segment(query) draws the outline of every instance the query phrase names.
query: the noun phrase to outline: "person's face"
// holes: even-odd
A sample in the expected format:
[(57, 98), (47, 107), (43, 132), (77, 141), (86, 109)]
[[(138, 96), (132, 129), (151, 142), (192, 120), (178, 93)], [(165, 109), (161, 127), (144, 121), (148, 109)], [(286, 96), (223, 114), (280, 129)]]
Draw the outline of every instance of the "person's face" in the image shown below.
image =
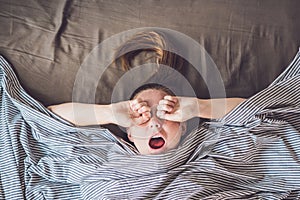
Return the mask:
[(145, 123), (140, 125), (136, 125), (128, 128), (127, 131), (129, 139), (133, 142), (140, 153), (145, 155), (150, 154), (157, 154), (162, 153), (168, 150), (176, 148), (180, 141), (182, 135), (185, 130), (185, 124), (161, 119), (156, 116), (156, 107), (161, 99), (168, 94), (164, 92), (156, 89), (147, 89), (137, 94), (136, 99), (138, 98), (146, 102), (151, 109), (151, 116), (150, 120)]

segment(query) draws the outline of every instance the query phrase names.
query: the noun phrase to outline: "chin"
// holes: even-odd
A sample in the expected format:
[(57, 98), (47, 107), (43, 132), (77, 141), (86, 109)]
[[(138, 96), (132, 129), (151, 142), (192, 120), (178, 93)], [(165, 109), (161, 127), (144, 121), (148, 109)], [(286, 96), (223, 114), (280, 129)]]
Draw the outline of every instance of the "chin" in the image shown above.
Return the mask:
[(161, 154), (166, 152), (169, 150), (166, 148), (154, 149), (150, 148), (149, 150), (149, 154), (152, 155)]

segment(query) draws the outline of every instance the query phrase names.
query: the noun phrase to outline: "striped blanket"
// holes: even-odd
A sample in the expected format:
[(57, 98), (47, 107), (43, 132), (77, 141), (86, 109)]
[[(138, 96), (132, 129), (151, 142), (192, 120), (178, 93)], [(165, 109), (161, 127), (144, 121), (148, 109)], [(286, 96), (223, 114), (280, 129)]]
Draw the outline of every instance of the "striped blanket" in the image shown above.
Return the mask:
[(218, 121), (207, 123), (189, 134), (178, 148), (161, 155), (139, 155), (130, 146), (113, 135), (107, 129), (84, 127), (75, 127), (53, 114), (24, 91), (10, 66), (3, 57), (0, 57), (0, 78), (1, 84), (0, 91), (1, 103), (0, 120), (1, 139), (0, 150), (0, 199), (144, 199), (300, 199), (300, 193), (300, 51), (293, 61), (281, 75), (267, 88), (245, 101), (224, 117)]

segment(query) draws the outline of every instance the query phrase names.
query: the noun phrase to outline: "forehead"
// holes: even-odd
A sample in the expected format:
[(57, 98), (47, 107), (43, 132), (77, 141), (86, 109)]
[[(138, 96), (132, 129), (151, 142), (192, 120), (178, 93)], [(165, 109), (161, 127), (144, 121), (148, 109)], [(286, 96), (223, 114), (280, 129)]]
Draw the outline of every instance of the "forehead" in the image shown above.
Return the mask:
[(149, 106), (155, 105), (156, 104), (167, 95), (167, 93), (161, 90), (155, 89), (149, 89), (142, 91), (136, 95), (135, 99), (139, 98), (140, 99), (147, 102)]

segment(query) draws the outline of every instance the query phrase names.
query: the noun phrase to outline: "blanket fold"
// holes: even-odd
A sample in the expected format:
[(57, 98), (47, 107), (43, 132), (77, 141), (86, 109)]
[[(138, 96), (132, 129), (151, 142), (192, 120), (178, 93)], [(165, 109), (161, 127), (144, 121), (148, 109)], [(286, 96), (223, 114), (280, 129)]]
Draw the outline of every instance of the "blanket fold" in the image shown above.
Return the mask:
[(116, 137), (109, 130), (102, 128), (76, 127), (55, 115), (34, 99), (22, 88), (10, 65), (4, 58), (0, 56), (0, 96), (1, 100), (0, 123), (1, 138), (0, 145), (0, 199), (182, 199), (291, 199), (300, 198), (300, 51), (284, 72), (268, 87), (245, 101), (221, 119), (213, 123), (207, 124), (188, 134), (179, 147), (164, 154), (147, 156), (140, 155), (129, 145)]

